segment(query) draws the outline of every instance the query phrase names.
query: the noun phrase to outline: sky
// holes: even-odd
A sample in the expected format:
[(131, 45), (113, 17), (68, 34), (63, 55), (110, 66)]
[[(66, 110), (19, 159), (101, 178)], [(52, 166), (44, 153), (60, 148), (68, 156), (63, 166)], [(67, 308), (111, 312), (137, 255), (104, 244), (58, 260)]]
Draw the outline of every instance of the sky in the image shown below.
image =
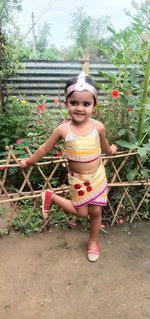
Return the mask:
[[(132, 5), (132, 0), (72, 0), (22, 0), (22, 12), (19, 13), (17, 20), (24, 36), (28, 31), (32, 25), (32, 21), (31, 16), (33, 11), (35, 21), (37, 21), (35, 28), (35, 34), (38, 25), (42, 26), (46, 22), (50, 24), (51, 35), (50, 42), (58, 47), (65, 47), (72, 44), (71, 39), (68, 38), (69, 27), (71, 24), (72, 19), (72, 15), (78, 8), (83, 7), (85, 14), (95, 19), (97, 19), (103, 16), (111, 16), (111, 20), (113, 25), (116, 30), (123, 29), (130, 24), (131, 18), (127, 17), (124, 11), (124, 9), (133, 13), (136, 12)], [(26, 39), (30, 39), (33, 32), (30, 32)], [(136, 0), (137, 3), (140, 4), (144, 1)]]

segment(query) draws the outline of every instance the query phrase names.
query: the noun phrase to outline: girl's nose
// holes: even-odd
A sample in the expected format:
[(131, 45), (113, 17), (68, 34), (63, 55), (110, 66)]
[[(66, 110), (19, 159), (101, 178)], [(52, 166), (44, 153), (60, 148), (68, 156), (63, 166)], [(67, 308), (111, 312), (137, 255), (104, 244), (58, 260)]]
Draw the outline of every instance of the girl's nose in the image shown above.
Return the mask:
[(83, 110), (83, 105), (81, 104), (80, 103), (77, 107), (78, 110)]

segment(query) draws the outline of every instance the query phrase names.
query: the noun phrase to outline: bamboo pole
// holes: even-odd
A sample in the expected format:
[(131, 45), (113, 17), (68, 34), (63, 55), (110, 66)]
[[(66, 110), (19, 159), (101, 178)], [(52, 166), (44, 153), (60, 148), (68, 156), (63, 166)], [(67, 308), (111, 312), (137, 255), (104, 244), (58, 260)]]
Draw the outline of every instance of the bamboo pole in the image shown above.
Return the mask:
[(149, 191), (150, 187), (148, 187), (148, 188), (144, 195), (139, 204), (134, 212), (134, 213), (130, 221), (131, 224), (133, 220), (137, 214), (137, 213), (143, 202)]

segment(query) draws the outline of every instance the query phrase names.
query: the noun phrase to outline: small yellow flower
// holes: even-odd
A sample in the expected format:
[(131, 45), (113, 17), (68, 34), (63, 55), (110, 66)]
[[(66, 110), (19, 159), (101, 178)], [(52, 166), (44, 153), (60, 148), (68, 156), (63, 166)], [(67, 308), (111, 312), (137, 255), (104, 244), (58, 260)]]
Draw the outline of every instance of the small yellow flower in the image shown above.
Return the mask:
[(20, 104), (26, 104), (27, 102), (27, 101), (23, 99), (19, 101), (22, 103)]

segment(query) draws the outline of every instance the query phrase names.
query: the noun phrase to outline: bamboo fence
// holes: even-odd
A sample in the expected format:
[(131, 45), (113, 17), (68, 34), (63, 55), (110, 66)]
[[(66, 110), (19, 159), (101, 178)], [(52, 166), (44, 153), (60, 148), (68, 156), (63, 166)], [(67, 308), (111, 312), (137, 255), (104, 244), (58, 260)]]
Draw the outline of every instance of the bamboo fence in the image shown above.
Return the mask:
[[(2, 219), (1, 212), (1, 208), (7, 206), (11, 207), (9, 217), (7, 215), (7, 221), (6, 234), (10, 231), (13, 219), (17, 216), (22, 227), (28, 224), (35, 211), (37, 204), (41, 205), (41, 192), (50, 187), (56, 193), (66, 197), (68, 196), (67, 173), (67, 168), (64, 176), (62, 176), (66, 184), (62, 184), (58, 187), (54, 187), (52, 182), (59, 170), (61, 169), (62, 165), (67, 167), (67, 161), (62, 157), (55, 157), (49, 156), (44, 158), (43, 161), (38, 163), (31, 167), (25, 169), (21, 169), (19, 163), (21, 159), (15, 155), (15, 150), (11, 147), (7, 147), (7, 158), (0, 160), (0, 230), (4, 230), (1, 224)], [(136, 151), (128, 151), (126, 152), (119, 152), (113, 156), (102, 156), (105, 167), (109, 172), (108, 189), (108, 205), (104, 209), (104, 218), (110, 222), (113, 225), (118, 222), (121, 216), (125, 216), (126, 205), (128, 204), (130, 211), (130, 224), (136, 219), (141, 220), (141, 216), (143, 212), (143, 204), (149, 200), (150, 183), (150, 179), (139, 180), (139, 173), (142, 168), (143, 170), (143, 160), (139, 156)], [(24, 223), (19, 216), (19, 205), (21, 201), (28, 200), (33, 199), (33, 207)], [(20, 176), (22, 180), (18, 190), (14, 185), (9, 183), (10, 177), (9, 170), (12, 168), (18, 168), (17, 175), (19, 180)], [(36, 167), (39, 175), (42, 179), (42, 187), (39, 189), (34, 189), (32, 179), (33, 168)], [(134, 165), (136, 167), (135, 174), (135, 180), (128, 181), (126, 175), (126, 168), (130, 165)], [(70, 220), (64, 211), (59, 209), (69, 225), (71, 226)], [(52, 167), (47, 177), (43, 170), (45, 166), (50, 168), (52, 163)], [(41, 230), (46, 226), (48, 221), (52, 218), (50, 213), (49, 219), (43, 223)], [(31, 153), (30, 149), (26, 147), (27, 158)], [(119, 188), (119, 197), (114, 198), (117, 192)], [(139, 196), (135, 196), (135, 192), (139, 194)]]

